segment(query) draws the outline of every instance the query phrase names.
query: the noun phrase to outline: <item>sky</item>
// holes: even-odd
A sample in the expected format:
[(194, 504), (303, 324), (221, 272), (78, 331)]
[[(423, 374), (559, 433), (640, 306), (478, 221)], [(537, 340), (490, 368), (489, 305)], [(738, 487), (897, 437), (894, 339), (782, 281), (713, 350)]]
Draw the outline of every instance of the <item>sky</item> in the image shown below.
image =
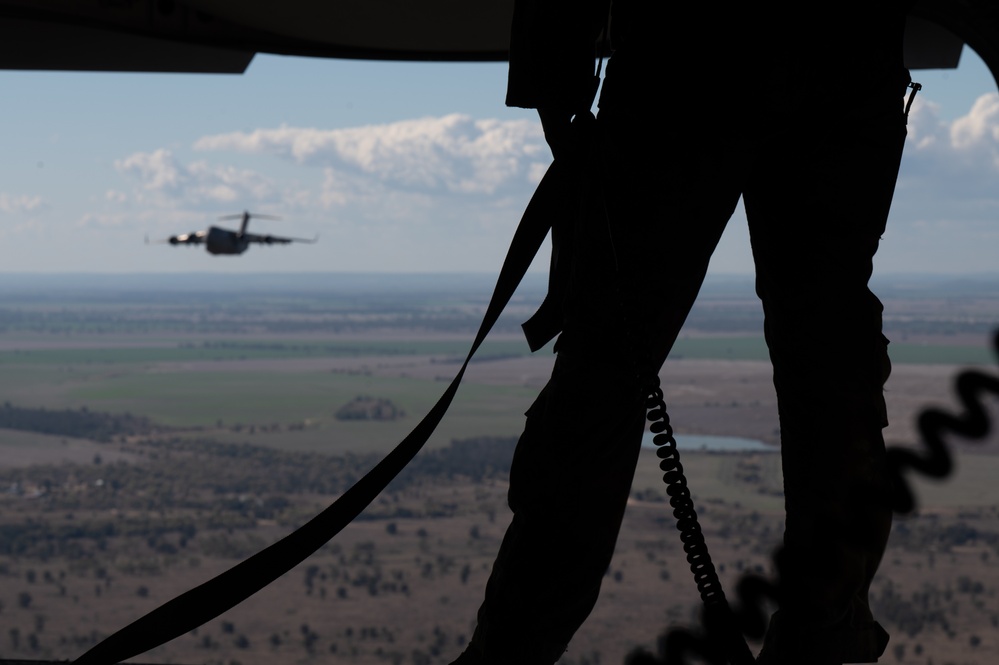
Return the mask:
[[(243, 75), (65, 73), (0, 71), (3, 94), (0, 164), (0, 273), (269, 272), (497, 272), (521, 213), (551, 159), (534, 112), (504, 107), (505, 63), (404, 63), (327, 60), (258, 55)], [(999, 233), (999, 98), (994, 80), (976, 54), (966, 48), (958, 70), (912, 72), (924, 87), (915, 100), (895, 202), (875, 268), (881, 273), (928, 272), (952, 274), (995, 272)], [(212, 226), (219, 216), (245, 210), (283, 217), (278, 221), (252, 221), (250, 231), (320, 239), (316, 244), (250, 248), (243, 256), (211, 256), (202, 249), (143, 242)], [(716, 253), (710, 270), (720, 274), (752, 274), (745, 218), (739, 207)], [(834, 93), (850, 98), (847, 78)], [(545, 270), (548, 258), (542, 254), (534, 269)]]

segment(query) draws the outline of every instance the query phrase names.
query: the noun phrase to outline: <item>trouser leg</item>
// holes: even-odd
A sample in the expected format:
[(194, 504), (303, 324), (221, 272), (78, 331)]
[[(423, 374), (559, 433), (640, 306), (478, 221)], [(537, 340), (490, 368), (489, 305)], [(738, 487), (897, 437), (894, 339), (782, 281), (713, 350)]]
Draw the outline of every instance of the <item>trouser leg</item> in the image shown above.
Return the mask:
[(891, 521), (883, 435), (886, 420), (883, 387), (890, 367), (881, 326), (882, 305), (868, 287), (873, 257), (885, 227), (905, 134), (901, 110), (883, 121), (845, 127), (820, 147), (802, 149), (803, 132), (774, 137), (760, 150), (767, 157), (753, 170), (766, 175), (766, 180), (748, 180), (745, 198), (757, 271), (757, 291), (763, 302), (766, 338), (773, 363), (779, 410), (786, 511), (784, 546), (778, 565), (782, 592), (780, 616), (768, 635), (767, 648), (785, 663), (808, 655), (814, 663), (868, 662), (878, 659), (888, 637), (873, 621), (867, 593), (886, 546)]
[(528, 412), (527, 425), (517, 447), (512, 468), (509, 502), (514, 514), (488, 583), (471, 646), (497, 663), (544, 664), (555, 662), (593, 607), (612, 556), (639, 453), (645, 411), (636, 377), (642, 371), (657, 371), (673, 343), (700, 286), (712, 251), (738, 199), (738, 190), (725, 181), (706, 183), (699, 175), (718, 171), (696, 161), (669, 160), (681, 173), (667, 173), (647, 155), (631, 155), (642, 144), (617, 137), (608, 148), (613, 167), (606, 183), (609, 218), (598, 204), (576, 230), (574, 271), (559, 354), (551, 380)]
[[(560, 354), (551, 380), (529, 411), (526, 428), (518, 444), (511, 473), (509, 502), (514, 514), (493, 567), (472, 644), (503, 663), (550, 664), (559, 658), (570, 638), (592, 609), (612, 556), (639, 450), (644, 414), (632, 385), (623, 385), (620, 373), (607, 374), (580, 359)], [(603, 387), (597, 391), (594, 379), (602, 379)]]

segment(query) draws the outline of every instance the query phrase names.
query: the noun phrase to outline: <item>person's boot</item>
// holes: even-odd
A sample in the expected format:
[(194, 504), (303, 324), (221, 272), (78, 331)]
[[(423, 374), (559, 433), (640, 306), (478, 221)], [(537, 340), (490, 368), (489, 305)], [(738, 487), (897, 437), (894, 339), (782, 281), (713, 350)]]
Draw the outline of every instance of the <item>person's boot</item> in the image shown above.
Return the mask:
[(865, 622), (858, 626), (843, 625), (819, 630), (787, 620), (779, 611), (772, 616), (762, 649), (756, 660), (756, 665), (797, 665), (804, 662), (810, 665), (842, 665), (850, 663), (876, 663), (885, 650), (889, 637), (886, 631), (875, 621)]

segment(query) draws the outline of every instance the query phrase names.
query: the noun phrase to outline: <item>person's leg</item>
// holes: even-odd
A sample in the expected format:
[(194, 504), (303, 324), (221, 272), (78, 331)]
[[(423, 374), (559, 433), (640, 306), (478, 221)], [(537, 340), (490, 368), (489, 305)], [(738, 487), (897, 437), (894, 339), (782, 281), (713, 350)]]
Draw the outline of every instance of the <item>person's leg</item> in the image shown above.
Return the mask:
[(576, 230), (573, 255), (574, 274), (566, 310), (566, 329), (558, 343), (559, 354), (551, 380), (531, 409), (514, 457), (508, 501), (515, 514), (492, 570), (467, 662), (546, 664), (555, 662), (592, 609), (615, 546), (640, 447), (645, 410), (636, 377), (640, 372), (657, 371), (672, 345), (700, 287), (711, 254), (739, 196), (729, 181), (707, 182), (705, 176), (719, 170), (698, 151), (690, 149), (691, 160), (669, 159), (663, 153), (647, 154), (637, 151), (634, 130), (617, 134), (619, 124), (599, 120), (610, 169), (603, 175), (609, 220), (600, 201), (589, 208), (592, 213)]
[(882, 305), (868, 287), (873, 257), (885, 227), (905, 134), (900, 98), (897, 108), (838, 119), (827, 140), (809, 144), (803, 127), (772, 135), (758, 147), (759, 158), (750, 164), (745, 199), (757, 272), (757, 288), (765, 313), (765, 334), (772, 360), (779, 407), (786, 513), (784, 547), (777, 562), (782, 594), (780, 609), (771, 624), (760, 663), (832, 663), (877, 661), (885, 646), (888, 635), (874, 622), (868, 603), (868, 590), (886, 546), (891, 520), (882, 428), (887, 425), (883, 389), (890, 367), (881, 326)]

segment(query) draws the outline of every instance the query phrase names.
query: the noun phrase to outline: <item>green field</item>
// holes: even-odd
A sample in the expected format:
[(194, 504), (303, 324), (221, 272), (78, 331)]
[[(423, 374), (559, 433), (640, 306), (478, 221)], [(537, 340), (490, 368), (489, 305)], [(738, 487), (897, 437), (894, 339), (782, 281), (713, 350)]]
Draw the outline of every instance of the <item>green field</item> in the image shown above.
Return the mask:
[[(307, 450), (385, 449), (403, 437), (434, 404), (471, 344), (493, 279), (413, 276), (285, 276), (224, 278), (135, 276), (76, 279), (39, 278), (0, 290), (0, 400), (23, 408), (87, 409), (149, 417), (158, 426), (174, 428), (205, 428), (212, 437)], [(760, 332), (759, 307), (748, 281), (735, 291), (729, 282), (705, 286), (703, 302), (690, 315), (696, 326), (682, 333), (672, 352), (673, 359), (769, 362), (768, 352)], [(523, 413), (537, 394), (539, 379), (488, 381), (471, 371), (431, 445), (484, 434), (515, 435), (523, 428)], [(982, 326), (963, 322), (984, 319), (991, 306), (983, 301), (950, 324), (966, 344), (891, 343), (893, 364), (993, 365), (992, 351), (986, 346), (966, 343)], [(543, 293), (544, 280), (536, 279), (534, 288), (519, 294), (495, 333), (476, 354), (479, 367), (502, 375), (505, 361), (515, 362), (530, 354), (518, 328)], [(333, 417), (338, 408), (361, 395), (391, 400), (406, 416), (391, 422), (339, 421)], [(917, 301), (904, 300), (899, 311), (914, 331), (941, 319), (938, 311)], [(409, 373), (403, 366), (411, 360), (424, 371)], [(550, 358), (550, 348), (537, 355)], [(393, 363), (391, 371), (377, 368)]]
[[(352, 446), (382, 450), (400, 440), (433, 405), (446, 387), (445, 380), (314, 370), (303, 367), (268, 369), (241, 368), (241, 362), (307, 359), (362, 359), (375, 365), (379, 359), (433, 358), (441, 363), (440, 378), (451, 378), (455, 364), (467, 351), (468, 343), (460, 340), (402, 340), (334, 339), (323, 341), (213, 339), (209, 340), (161, 342), (154, 346), (113, 346), (109, 348), (52, 348), (0, 351), (0, 398), (22, 407), (81, 408), (146, 416), (159, 425), (178, 428), (211, 428), (221, 439), (245, 440), (249, 426), (254, 426), (253, 440), (264, 444), (311, 450), (339, 450)], [(524, 387), (489, 385), (467, 379), (432, 445), (483, 434), (516, 435), (523, 425), (522, 414), (537, 392)], [(674, 350), (674, 358), (767, 361), (767, 349), (761, 337), (681, 337)], [(895, 364), (984, 364), (991, 361), (988, 349), (966, 346), (932, 346), (894, 343), (890, 348)], [(361, 394), (390, 400), (405, 412), (407, 417), (391, 422), (340, 422), (332, 417), (337, 409)], [(486, 342), (476, 359), (499, 361), (528, 355), (527, 345), (515, 338)], [(212, 367), (212, 361), (225, 361), (226, 367)], [(204, 363), (192, 371), (190, 363)]]
[[(697, 507), (719, 501), (762, 513), (780, 515), (784, 511), (783, 497), (776, 493), (782, 486), (780, 455), (776, 452), (756, 455), (689, 452), (680, 456), (693, 498)], [(999, 455), (966, 450), (954, 452), (954, 471), (944, 480), (928, 479), (915, 473), (906, 473), (906, 478), (916, 498), (918, 512), (956, 515), (964, 511), (984, 509), (991, 511), (996, 509), (995, 478), (999, 477)], [(654, 450), (642, 450), (633, 485), (633, 491), (656, 491), (665, 495), (665, 487)], [(739, 478), (739, 467), (748, 463), (758, 469), (761, 480), (757, 482), (745, 482)]]
[[(19, 391), (19, 406), (43, 406), (49, 408), (81, 408), (112, 412), (127, 412), (148, 417), (161, 426), (181, 428), (209, 428), (213, 438), (238, 442), (244, 441), (292, 449), (336, 452), (384, 450), (398, 442), (436, 402), (446, 386), (443, 382), (393, 378), (347, 376), (328, 373), (247, 373), (241, 372), (194, 375), (124, 373), (98, 379), (60, 392), (51, 385)], [(523, 426), (522, 414), (534, 397), (534, 392), (523, 388), (473, 385), (463, 386), (448, 416), (439, 428), (433, 445), (446, 445), (452, 438), (469, 438), (487, 432), (493, 435), (515, 435)], [(332, 416), (337, 409), (359, 395), (371, 395), (390, 400), (406, 412), (406, 417), (391, 422), (359, 421), (338, 421)], [(29, 403), (28, 396), (37, 397)]]
[[(435, 356), (450, 358), (463, 358), (472, 343), (470, 336), (468, 341), (433, 340), (344, 340), (325, 342), (291, 342), (279, 340), (248, 341), (234, 340), (196, 342), (169, 342), (139, 346), (125, 346), (106, 348), (65, 348), (0, 351), (0, 367), (32, 365), (120, 365), (144, 363), (309, 358), (388, 357), (404, 355)], [(525, 342), (511, 340), (486, 341), (477, 353), (476, 358), (504, 357), (530, 354)]]
[[(671, 358), (702, 359), (747, 360), (769, 361), (769, 356), (765, 340), (760, 336), (727, 336), (725, 337), (688, 337), (678, 339), (671, 354)], [(893, 363), (904, 364), (986, 365), (996, 363), (995, 353), (986, 346), (927, 344), (917, 344), (894, 342), (889, 345), (889, 353)]]
[[(6, 368), (40, 365), (116, 365), (167, 362), (184, 362), (273, 359), (416, 356), (435, 356), (453, 360), (463, 358), (472, 343), (470, 335), (468, 340), (339, 340), (327, 342), (290, 342), (279, 340), (244, 341), (236, 340), (201, 342), (152, 342), (142, 346), (123, 346), (108, 348), (74, 348), (0, 350), (0, 365)], [(680, 337), (674, 346), (670, 356), (675, 359), (769, 360), (768, 350), (762, 336), (726, 336), (722, 337)], [(896, 343), (889, 346), (893, 361), (902, 364), (993, 364), (996, 360), (993, 350), (983, 346)], [(530, 355), (525, 342), (515, 339), (485, 341), (475, 356), (479, 360)]]
[[(4, 656), (74, 658), (101, 633), (107, 633), (263, 546), (319, 511), (371, 465), (412, 430), (443, 393), (472, 339), (484, 302), (481, 290), (430, 289), (403, 278), (375, 287), (362, 280), (335, 294), (307, 287), (312, 277), (288, 281), (286, 292), (267, 291), (271, 277), (231, 278), (226, 291), (204, 291), (216, 278), (189, 277), (150, 293), (111, 277), (82, 296), (0, 290), (0, 415), (7, 417), (0, 432), (0, 471), (4, 477), (8, 553), (0, 555), (0, 585), (7, 647), (18, 629), (22, 648)], [(446, 417), (398, 490), (390, 487), (370, 510), (302, 568), (322, 573), (315, 580), (300, 568), (225, 617), (153, 653), (152, 660), (186, 662), (313, 662), (339, 644), (338, 660), (363, 663), (409, 662), (441, 634), (450, 642), (439, 658), (451, 658), (464, 643), (506, 523), (509, 451), (548, 372), (550, 348), (531, 360), (517, 327), (533, 308), (524, 300), (479, 353)], [(954, 474), (942, 483), (913, 479), (921, 515), (896, 521), (905, 537), (892, 544), (882, 568), (894, 595), (875, 589), (888, 619), (911, 617), (907, 598), (933, 591), (920, 610), (928, 617), (947, 617), (956, 633), (929, 625), (915, 638), (892, 624), (893, 643), (926, 648), (920, 659), (885, 656), (902, 665), (926, 665), (928, 655), (966, 664), (994, 662), (999, 644), (968, 645), (967, 635), (993, 635), (998, 615), (994, 487), (999, 457), (984, 447), (957, 452)], [(742, 434), (776, 442), (777, 410), (755, 296), (750, 289), (722, 291), (682, 334), (665, 375), (673, 423), (691, 433)], [(666, 624), (690, 623), (694, 599), (654, 450), (642, 450), (617, 553), (596, 612), (574, 646), (571, 663), (621, 662), (630, 644), (647, 643)], [(777, 451), (756, 453), (683, 452), (683, 463), (695, 503), (726, 584), (766, 563), (783, 527), (781, 459)], [(899, 301), (905, 325), (889, 348), (894, 365), (919, 365), (889, 397), (907, 417), (927, 403), (955, 404), (947, 382), (962, 365), (995, 366), (982, 326), (999, 307), (983, 299), (955, 313), (930, 301)], [(387, 402), (406, 413), (396, 420), (338, 420), (336, 411), (360, 395)], [(127, 423), (104, 437), (98, 427), (79, 435), (86, 417)], [(971, 525), (982, 532), (978, 544), (950, 547)], [(982, 594), (963, 595), (957, 573), (981, 584)], [(405, 582), (406, 591), (357, 584), (383, 575), (385, 583)], [(316, 655), (298, 636), (313, 630), (323, 632)], [(55, 550), (41, 534), (75, 534)], [(387, 626), (391, 632), (372, 639), (361, 626)], [(234, 646), (235, 635), (244, 633), (253, 650)], [(28, 651), (28, 634), (40, 641), (41, 651)], [(30, 590), (30, 607), (17, 599)], [(604, 657), (582, 660), (591, 649)]]

